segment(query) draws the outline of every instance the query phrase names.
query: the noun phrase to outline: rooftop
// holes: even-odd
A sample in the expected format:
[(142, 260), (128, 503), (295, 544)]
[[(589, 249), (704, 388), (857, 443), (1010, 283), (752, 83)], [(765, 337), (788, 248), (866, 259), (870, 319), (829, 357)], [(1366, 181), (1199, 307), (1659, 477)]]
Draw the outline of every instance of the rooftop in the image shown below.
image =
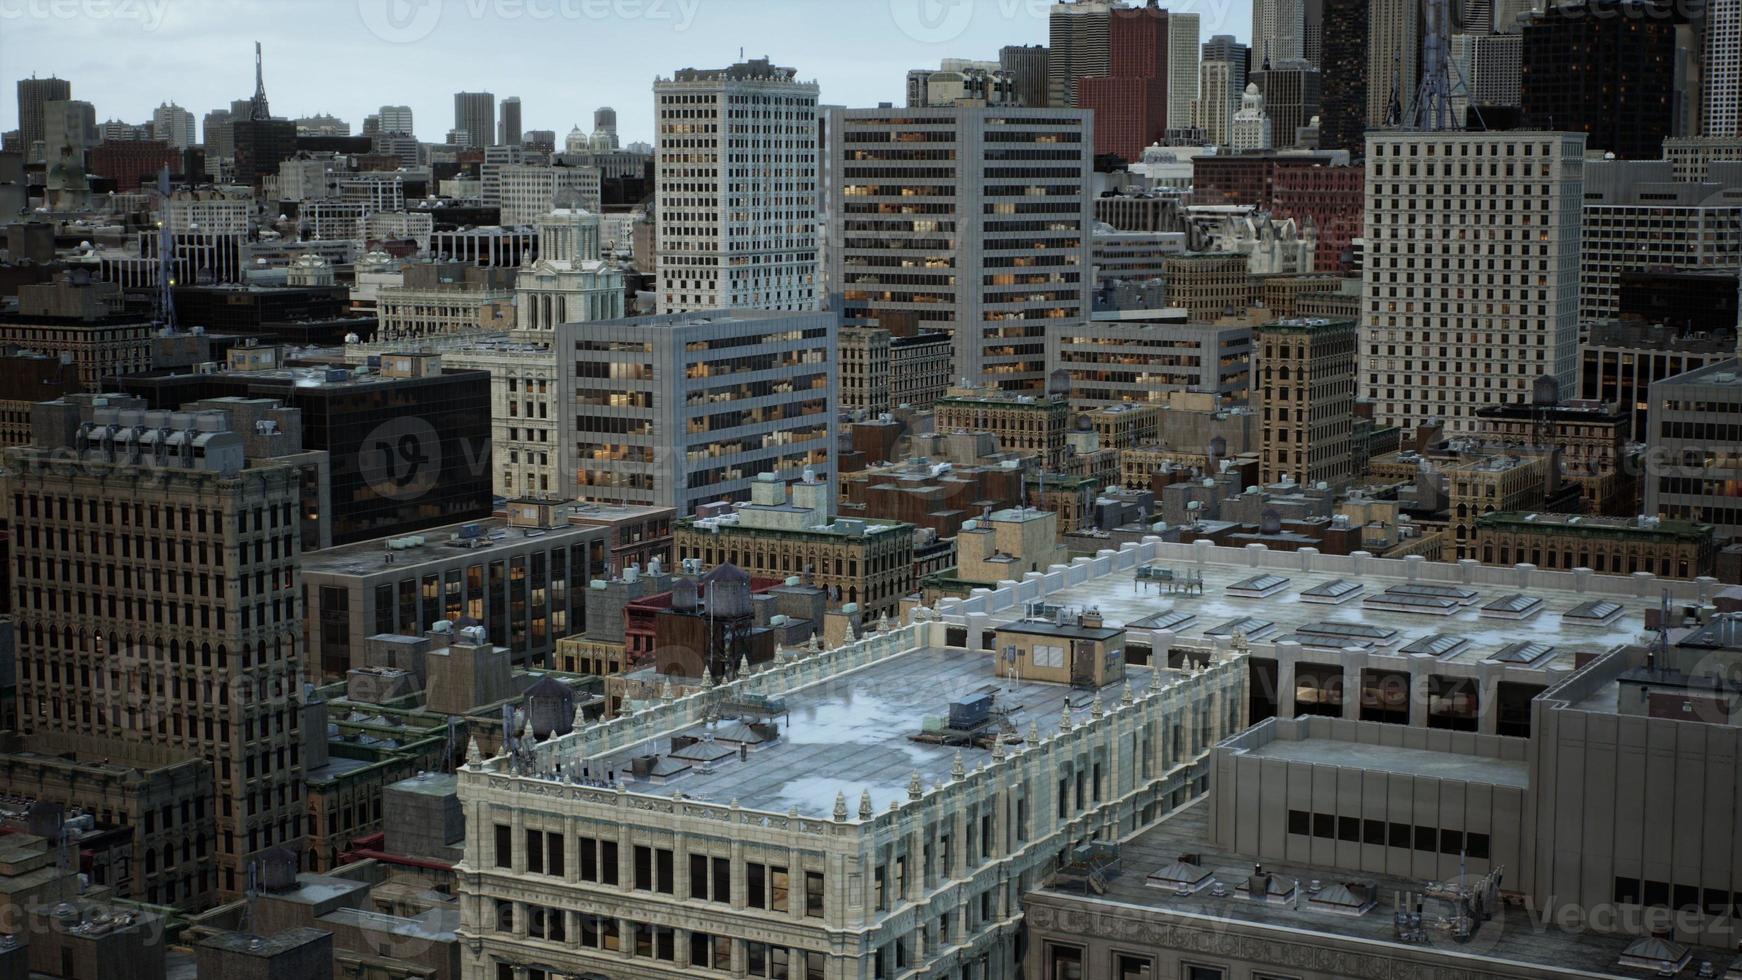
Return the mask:
[(1713, 525), (1683, 520), (1548, 513), (1494, 512), (1477, 518), (1477, 527), (1494, 526), (1564, 531), (1587, 531), (1604, 534), (1632, 534), (1641, 536), (1687, 538), (1693, 539), (1712, 538), (1716, 532)]
[[(736, 755), (739, 741), (748, 737), (744, 720), (736, 718), (689, 726), (617, 751), (584, 759), (590, 778), (601, 779), (613, 773), (629, 791), (667, 797), (679, 791), (688, 799), (724, 804), (735, 800), (750, 808), (777, 811), (796, 809), (802, 816), (829, 817), (838, 792), (866, 789), (877, 812), (908, 798), (910, 776), (917, 772), (927, 787), (949, 781), (958, 750), (968, 771), (992, 758), (990, 750), (915, 742), (908, 737), (921, 732), (926, 716), (947, 716), (952, 699), (984, 691), (995, 692), (994, 710), (1002, 712), (1017, 732), (1026, 732), (1032, 723), (1050, 733), (1057, 730), (1066, 707), (1082, 721), (1088, 716), (1094, 693), (1062, 685), (996, 677), (991, 653), (919, 648), (878, 661), (860, 670), (825, 678), (784, 697), (784, 710), (772, 718), (780, 727), (778, 738), (753, 747), (743, 762)], [(669, 764), (672, 735), (695, 735), (714, 744), (698, 754), (720, 756), (710, 761), (692, 760), (679, 775), (639, 779), (629, 776), (633, 758), (656, 754)], [(1099, 690), (1104, 703), (1117, 703), (1128, 683), (1138, 694), (1174, 672), (1128, 666), (1126, 680)]]
[[(1299, 864), (1266, 862), (1263, 869), (1280, 880), (1284, 889), (1298, 885), (1298, 901), (1252, 901), (1236, 888), (1248, 881), (1254, 868), (1250, 858), (1211, 848), (1210, 802), (1200, 799), (1120, 845), (1118, 872), (1107, 882), (1105, 894), (1087, 899), (1091, 906), (1103, 903), (1202, 920), (1286, 931), (1297, 941), (1316, 933), (1334, 936), (1337, 943), (1357, 942), (1390, 948), (1405, 956), (1435, 950), (1465, 961), (1479, 957), (1489, 969), (1505, 975), (1505, 962), (1565, 970), (1567, 975), (1642, 978), (1651, 973), (1618, 967), (1619, 957), (1635, 938), (1544, 927), (1524, 909), (1501, 906), (1493, 920), (1483, 925), (1468, 943), (1457, 943), (1433, 924), (1452, 907), (1433, 896), (1428, 882)], [(1210, 883), (1190, 893), (1149, 883), (1150, 874), (1175, 865), (1182, 855), (1193, 855), (1200, 870), (1212, 875)], [(1424, 896), (1425, 942), (1405, 943), (1398, 939), (1391, 911), (1406, 893)], [(1362, 914), (1315, 905), (1313, 898), (1357, 881), (1373, 906)], [(1694, 960), (1711, 960), (1721, 971), (1735, 954), (1695, 948)], [(1085, 900), (1051, 881), (1038, 894)]]
[(519, 546), (527, 539), (556, 535), (580, 536), (598, 532), (587, 526), (562, 524), (549, 528), (511, 526), (507, 518), (493, 517), (476, 521), (436, 528), (412, 535), (364, 541), (306, 553), (303, 557), (304, 574), (364, 575), (395, 567), (409, 574), (405, 567), (465, 556), (475, 562), (495, 553)]

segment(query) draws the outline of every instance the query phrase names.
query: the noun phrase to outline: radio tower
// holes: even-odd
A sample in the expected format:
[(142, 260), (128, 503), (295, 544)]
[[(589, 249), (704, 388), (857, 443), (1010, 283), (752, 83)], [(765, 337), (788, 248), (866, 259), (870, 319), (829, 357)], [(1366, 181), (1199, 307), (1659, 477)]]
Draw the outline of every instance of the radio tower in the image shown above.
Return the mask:
[(257, 41), (255, 45), (256, 51), (256, 89), (250, 103), (250, 120), (257, 121), (269, 120), (271, 117), (266, 94), (264, 89), (261, 44)]

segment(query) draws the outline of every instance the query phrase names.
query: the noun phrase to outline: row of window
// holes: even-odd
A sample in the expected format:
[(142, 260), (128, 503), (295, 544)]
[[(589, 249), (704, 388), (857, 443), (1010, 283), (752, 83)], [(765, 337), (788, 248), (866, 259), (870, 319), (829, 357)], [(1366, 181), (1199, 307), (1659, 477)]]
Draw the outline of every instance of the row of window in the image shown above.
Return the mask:
[(1490, 857), (1491, 844), (1489, 834), (1436, 828), (1426, 826), (1292, 810), (1288, 811), (1288, 830), (1289, 834), (1352, 843), (1359, 843), (1450, 855), (1466, 855), (1471, 858), (1486, 860)]

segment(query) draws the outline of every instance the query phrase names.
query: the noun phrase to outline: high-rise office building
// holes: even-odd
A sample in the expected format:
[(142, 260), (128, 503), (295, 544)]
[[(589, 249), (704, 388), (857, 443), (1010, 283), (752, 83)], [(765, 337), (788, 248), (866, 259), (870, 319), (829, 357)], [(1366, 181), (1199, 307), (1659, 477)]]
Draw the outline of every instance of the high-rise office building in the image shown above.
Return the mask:
[(1621, 315), (1621, 281), (1624, 274), (1654, 271), (1714, 269), (1732, 271), (1742, 264), (1742, 166), (1721, 167), (1704, 181), (1675, 181), (1669, 160), (1589, 160), (1585, 165), (1582, 222), (1580, 314), (1582, 321), (1604, 320)]
[[(1230, 126), (1230, 146), (1237, 152), (1270, 150), (1275, 147), (1275, 127), (1265, 107), (1265, 98), (1257, 82), (1249, 82), (1241, 98), (1241, 107), (1233, 116)], [(1254, 78), (1259, 77), (1259, 73), (1254, 73)]]
[(1260, 64), (1267, 60), (1276, 61), (1304, 58), (1305, 0), (1253, 0), (1253, 22), (1251, 47), (1255, 61)]
[(1138, 8), (1114, 8), (1109, 24), (1107, 72), (1102, 76), (1078, 79), (1078, 106), (1094, 112), (1095, 154), (1114, 154), (1130, 162), (1138, 161), (1144, 148), (1161, 140), (1168, 125), (1169, 37), (1169, 13), (1154, 6)]
[[(874, 326), (891, 319), (913, 319), (921, 330), (946, 330), (955, 334), (955, 377), (1011, 389), (1040, 389), (1045, 379), (1045, 337), (1053, 328), (1085, 319), (1091, 310), (1091, 234), (1092, 116), (1087, 110), (1006, 108), (962, 105), (919, 109), (845, 109), (830, 144), (831, 195), (839, 204), (831, 214), (829, 279), (844, 295), (842, 314), (847, 324)], [(906, 209), (915, 199), (933, 202), (919, 215)]]
[(87, 151), (95, 147), (101, 142), (97, 127), (94, 108), (91, 103), (79, 100), (48, 102), (44, 112), (44, 159), (51, 161), (66, 159), (82, 162)]
[(22, 150), (27, 161), (42, 159), (33, 147), (44, 140), (45, 109), (48, 102), (67, 101), (71, 99), (70, 81), (53, 77), (42, 79), (34, 77), (17, 81), (17, 106)]
[(1712, 138), (1742, 138), (1742, 0), (1710, 0), (1706, 5), (1703, 62), (1701, 70), (1702, 108), (1702, 135)]
[(803, 311), (820, 307), (817, 84), (798, 81), (796, 71), (757, 59), (717, 70), (684, 69), (654, 84), (658, 126), (657, 188), (659, 310), (664, 313), (733, 308)]
[(1199, 93), (1193, 123), (1196, 127), (1204, 130), (1209, 141), (1214, 145), (1225, 146), (1230, 144), (1232, 118), (1239, 108), (1250, 66), (1250, 49), (1229, 35), (1216, 35), (1203, 44), (1199, 75)]
[(1370, 128), (1385, 125), (1394, 112), (1400, 121), (1414, 102), (1419, 78), (1419, 59), (1424, 22), (1420, 0), (1371, 0), (1367, 5), (1367, 65), (1365, 74), (1366, 123)]
[(799, 479), (807, 468), (829, 484), (836, 472), (834, 437), (837, 318), (828, 312), (776, 312), (742, 309), (559, 324), (551, 341), (560, 370), (556, 403), (560, 408), (562, 496), (585, 501), (671, 507), (685, 517), (701, 502), (748, 499), (751, 483), (763, 472), (784, 480)]
[(1362, 392), (1381, 421), (1412, 431), (1427, 420), (1442, 419), (1450, 435), (1473, 433), (1477, 408), (1531, 399), (1534, 379), (1547, 375), (1570, 392), (1577, 369), (1579, 268), (1584, 144), (1583, 135), (1526, 131), (1473, 133), (1447, 132), (1370, 133), (1366, 153), (1366, 206), (1363, 294), (1364, 345)]
[(1339, 486), (1355, 476), (1352, 445), (1358, 353), (1357, 330), (1354, 321), (1313, 318), (1289, 318), (1255, 328), (1253, 340), (1254, 397), (1260, 420), (1260, 480), (1265, 486), (1279, 483), (1286, 477), (1305, 487), (1324, 481)]
[(379, 124), (379, 132), (383, 134), (414, 134), (413, 111), (409, 106), (399, 105), (400, 106), (384, 105), (378, 110)]
[[(274, 847), (300, 850), (304, 838), (302, 660), (299, 466), (279, 459), (248, 459), (244, 433), (232, 431), (224, 413), (146, 412), (137, 399), (80, 397), (39, 407), (33, 447), (7, 450), (12, 525), (33, 530), (11, 542), (17, 569), (13, 588), (29, 610), (17, 631), (19, 723), (22, 733), (89, 737), (146, 746), (168, 758), (197, 756), (209, 760), (217, 804), (215, 841), (199, 841), (198, 850), (215, 852), (217, 881), (181, 881), (161, 902), (215, 889), (226, 898), (240, 897), (249, 884), (249, 869)], [(198, 861), (191, 843), (164, 856), (167, 864)], [(209, 817), (185, 812), (168, 815), (175, 822)], [(81, 457), (76, 467), (64, 462), (74, 451)]]
[(510, 96), (501, 101), (496, 145), (519, 146), (522, 141), (521, 101), (518, 97)]
[(1292, 148), (1298, 144), (1298, 132), (1309, 124), (1320, 113), (1321, 93), (1321, 73), (1308, 60), (1298, 59), (1273, 61), (1248, 77), (1264, 97), (1264, 108), (1273, 128), (1275, 147)]
[(496, 131), (496, 119), (495, 98), (491, 92), (459, 92), (454, 95), (454, 131), (464, 134), (466, 148), (480, 149), (490, 145)]
[(1201, 16), (1197, 13), (1170, 11), (1167, 20), (1167, 38), (1168, 42), (1167, 71), (1168, 77), (1167, 94), (1168, 104), (1166, 122), (1167, 128), (1178, 129), (1194, 126), (1194, 107), (1199, 95), (1199, 83)]
[(152, 125), (154, 138), (166, 142), (175, 149), (185, 150), (195, 143), (195, 119), (191, 112), (173, 103), (164, 103), (152, 111)]
[(613, 151), (621, 148), (617, 125), (617, 114), (615, 109), (607, 106), (596, 109), (594, 113), (594, 128), (589, 141), (589, 149), (596, 151)]
[(1661, 160), (1663, 140), (1673, 134), (1677, 26), (1664, 0), (1580, 0), (1576, 3), (1553, 5), (1528, 19), (1523, 27), (1520, 105), (1523, 125), (1530, 128), (1585, 133), (1589, 150), (1613, 153), (1622, 159)]
[(1368, 0), (1323, 0), (1323, 36), (1321, 44), (1321, 92), (1319, 146), (1320, 150), (1346, 150), (1357, 158), (1364, 152), (1368, 113), (1369, 60), (1367, 50), (1370, 36), (1367, 25)]
[(1056, 107), (1079, 107), (1079, 80), (1085, 77), (1100, 77), (1108, 74), (1110, 65), (1109, 45), (1114, 4), (1101, 0), (1065, 0), (1049, 8), (1049, 88), (1048, 105)]
[(1302, 57), (1316, 68), (1321, 68), (1324, 27), (1324, 0), (1303, 0), (1302, 13)]
[(1043, 45), (1026, 45), (1022, 46), (1006, 46), (1000, 50), (999, 64), (1002, 69), (1011, 76), (1018, 100), (1018, 104), (1029, 107), (1046, 107), (1049, 103), (1049, 49)]

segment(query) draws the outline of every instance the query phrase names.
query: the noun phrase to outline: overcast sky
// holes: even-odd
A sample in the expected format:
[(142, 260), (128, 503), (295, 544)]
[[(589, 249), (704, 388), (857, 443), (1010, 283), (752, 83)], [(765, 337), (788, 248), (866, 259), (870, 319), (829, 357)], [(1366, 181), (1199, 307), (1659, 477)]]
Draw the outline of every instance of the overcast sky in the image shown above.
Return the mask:
[[(0, 71), (8, 80), (38, 75), (71, 79), (73, 98), (93, 102), (98, 119), (144, 122), (158, 103), (172, 100), (197, 116), (253, 93), (253, 41), (264, 44), (266, 86), (273, 113), (286, 118), (331, 112), (360, 132), (363, 118), (384, 103), (412, 106), (419, 138), (439, 142), (452, 125), (452, 94), (464, 90), (521, 97), (525, 129), (552, 129), (560, 139), (577, 123), (590, 131), (592, 109), (606, 104), (617, 108), (622, 141), (652, 140), (652, 81), (681, 67), (721, 67), (745, 56), (767, 56), (820, 83), (824, 103), (863, 106), (904, 100), (904, 72), (948, 57), (995, 58), (1001, 45), (1046, 43), (1048, 0), (0, 0)], [(1250, 0), (1173, 0), (1164, 7), (1201, 13), (1203, 38), (1226, 32), (1245, 41), (1250, 33)], [(0, 130), (17, 128), (16, 100), (0, 98)]]

